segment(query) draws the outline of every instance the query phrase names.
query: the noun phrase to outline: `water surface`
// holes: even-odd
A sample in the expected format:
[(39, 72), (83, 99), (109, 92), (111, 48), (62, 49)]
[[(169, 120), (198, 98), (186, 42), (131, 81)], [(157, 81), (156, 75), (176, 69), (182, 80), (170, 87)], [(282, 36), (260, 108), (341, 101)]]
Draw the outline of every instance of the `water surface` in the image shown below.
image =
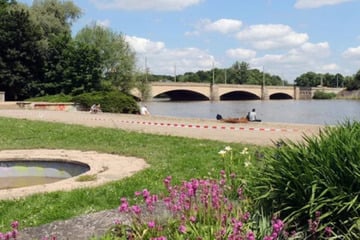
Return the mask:
[(254, 101), (216, 101), (218, 102), (202, 101), (174, 102), (168, 101), (153, 101), (145, 103), (152, 115), (190, 118), (211, 119), (215, 119), (216, 114), (220, 114), (224, 117), (241, 117), (246, 115), (251, 109), (255, 108), (259, 118), (266, 122), (280, 122), (295, 123), (318, 124), (336, 124), (348, 120), (353, 120), (360, 121), (360, 100), (270, 100), (266, 101), (256, 100)]

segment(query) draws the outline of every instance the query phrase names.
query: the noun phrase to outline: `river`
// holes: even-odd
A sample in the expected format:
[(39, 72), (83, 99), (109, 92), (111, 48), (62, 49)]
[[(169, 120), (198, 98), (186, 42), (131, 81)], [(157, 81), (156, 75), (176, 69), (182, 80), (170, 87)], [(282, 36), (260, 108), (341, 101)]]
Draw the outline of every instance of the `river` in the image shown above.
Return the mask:
[(327, 124), (331, 125), (350, 120), (360, 121), (360, 100), (269, 100), (267, 101), (255, 100), (253, 101), (220, 101), (216, 102), (202, 101), (183, 101), (179, 102), (167, 101), (151, 101), (144, 103), (148, 108), (152, 115), (166, 116), (188, 118), (214, 119), (218, 113), (225, 117), (239, 117), (244, 116), (255, 107), (257, 113), (257, 117), (263, 121), (268, 122), (278, 122), (314, 124)]

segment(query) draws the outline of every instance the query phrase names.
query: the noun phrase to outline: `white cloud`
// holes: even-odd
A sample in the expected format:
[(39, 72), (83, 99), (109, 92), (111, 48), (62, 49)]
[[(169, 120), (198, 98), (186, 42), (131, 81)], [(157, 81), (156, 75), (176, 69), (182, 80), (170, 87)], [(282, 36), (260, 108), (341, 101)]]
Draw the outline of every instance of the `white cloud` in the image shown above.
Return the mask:
[(317, 44), (306, 42), (308, 43), (305, 43), (299, 48), (300, 54), (306, 55), (307, 57), (315, 59), (316, 58), (324, 58), (329, 56), (330, 54), (330, 47), (328, 43), (326, 42), (317, 43)]
[(176, 68), (177, 74), (182, 74), (186, 72), (195, 72), (201, 70), (210, 70), (214, 64), (219, 65), (215, 61), (213, 56), (203, 50), (196, 48), (168, 49), (164, 46), (166, 45), (162, 42), (154, 42), (148, 39), (143, 38), (126, 36), (126, 40), (135, 51), (137, 55), (139, 61), (137, 66), (144, 66), (144, 63), (140, 62), (146, 57), (147, 61), (147, 65), (149, 68), (151, 73), (158, 74), (173, 75), (175, 66)]
[(241, 41), (247, 42), (255, 48), (258, 49), (269, 49), (288, 48), (298, 46), (306, 42), (309, 38), (307, 34), (303, 33), (297, 33), (290, 28), (289, 26), (280, 24), (271, 24), (265, 25), (262, 24), (258, 25), (253, 25), (242, 31), (237, 34), (237, 38)]
[(133, 10), (149, 10), (170, 11), (177, 11), (200, 3), (205, 0), (136, 0), (138, 1), (132, 0), (90, 0), (97, 8), (102, 9), (110, 9)]
[(328, 59), (330, 54), (330, 48), (328, 42), (314, 43), (310, 43), (308, 42), (296, 48), (291, 49), (283, 54), (267, 54), (258, 58), (254, 58), (249, 61), (250, 65), (254, 67), (257, 66), (264, 66), (266, 72), (278, 75), (283, 78), (291, 82), (299, 76), (304, 73), (311, 71), (324, 73), (329, 72), (334, 72), (339, 69), (339, 66), (334, 63), (328, 63)]
[(334, 5), (341, 4), (341, 3), (353, 1), (354, 0), (297, 0), (295, 4), (295, 8), (301, 9), (306, 8), (317, 8), (328, 5)]
[(154, 42), (144, 38), (141, 38), (133, 36), (125, 36), (126, 41), (127, 41), (134, 50), (135, 52), (140, 54), (147, 53), (157, 53), (161, 51), (165, 48), (165, 44), (162, 42)]
[(248, 60), (252, 58), (256, 57), (256, 51), (248, 49), (236, 48), (238, 49), (230, 49), (226, 51), (226, 55), (231, 58), (243, 60)]
[(242, 26), (242, 22), (240, 20), (230, 19), (221, 19), (214, 21), (209, 20), (211, 19), (203, 19), (196, 23), (195, 25), (195, 29), (194, 31), (190, 31), (185, 33), (185, 36), (198, 36), (203, 32), (218, 32), (224, 34), (226, 34), (239, 31)]
[(321, 67), (323, 71), (323, 72), (327, 73), (327, 72), (331, 73), (335, 73), (338, 69), (339, 71), (339, 67), (338, 65), (334, 63), (329, 63), (331, 64), (326, 64)]
[(204, 20), (202, 21), (201, 28), (205, 31), (210, 31), (219, 32), (224, 34), (237, 31), (241, 28), (242, 24), (242, 22), (238, 20), (230, 19), (219, 19), (219, 20), (212, 22), (209, 20)]
[(349, 48), (341, 54), (345, 58), (351, 59), (360, 60), (360, 46), (353, 48)]

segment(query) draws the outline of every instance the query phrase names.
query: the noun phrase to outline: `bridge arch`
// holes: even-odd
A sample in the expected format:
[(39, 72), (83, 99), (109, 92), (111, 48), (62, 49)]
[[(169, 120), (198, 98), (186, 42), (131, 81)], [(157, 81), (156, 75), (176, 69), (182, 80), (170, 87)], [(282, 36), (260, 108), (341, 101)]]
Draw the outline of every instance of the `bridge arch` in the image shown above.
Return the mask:
[(255, 94), (251, 92), (245, 91), (232, 91), (221, 95), (220, 98), (221, 101), (232, 100), (260, 100), (260, 97)]
[(280, 92), (276, 93), (274, 93), (269, 96), (269, 99), (272, 100), (278, 100), (283, 99), (283, 100), (287, 99), (285, 100), (289, 99), (293, 99), (294, 98), (290, 95), (286, 93)]
[(206, 101), (210, 100), (209, 97), (206, 96), (198, 92), (194, 91), (187, 90), (183, 90), (179, 89), (181, 90), (176, 90), (164, 91), (152, 97), (156, 99), (163, 98), (168, 99), (171, 101)]
[(210, 100), (211, 96), (209, 84), (203, 83), (196, 83), (182, 82), (170, 83), (154, 82), (150, 85), (152, 86), (151, 90), (151, 94), (152, 98), (166, 97), (173, 101), (197, 101)]

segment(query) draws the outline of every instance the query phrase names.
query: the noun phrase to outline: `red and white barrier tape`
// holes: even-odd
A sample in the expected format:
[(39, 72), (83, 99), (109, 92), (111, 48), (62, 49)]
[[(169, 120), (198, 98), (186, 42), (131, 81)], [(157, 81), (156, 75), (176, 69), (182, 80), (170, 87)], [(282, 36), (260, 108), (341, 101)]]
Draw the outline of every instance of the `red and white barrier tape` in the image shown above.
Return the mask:
[[(149, 121), (145, 121), (125, 120), (115, 120), (115, 121), (119, 121), (123, 123), (130, 124), (139, 124), (153, 126), (169, 127), (182, 128), (186, 128), (205, 129), (209, 129), (230, 130), (251, 131), (276, 132), (296, 132), (300, 131), (298, 129), (286, 128), (276, 128), (254, 127), (242, 127), (228, 126), (206, 125), (193, 124), (173, 123), (153, 122)], [(104, 121), (108, 119), (102, 118), (93, 118), (90, 120), (100, 120)], [(113, 119), (111, 120), (114, 121)]]

